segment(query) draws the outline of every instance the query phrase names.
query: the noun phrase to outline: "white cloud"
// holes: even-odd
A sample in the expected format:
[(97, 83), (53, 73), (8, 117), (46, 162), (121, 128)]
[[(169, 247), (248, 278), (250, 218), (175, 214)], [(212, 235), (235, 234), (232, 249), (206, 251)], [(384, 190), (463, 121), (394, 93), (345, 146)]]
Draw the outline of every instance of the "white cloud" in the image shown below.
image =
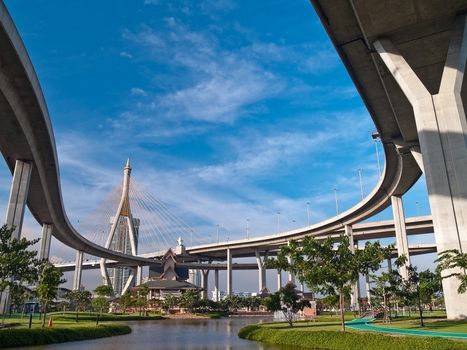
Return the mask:
[(128, 58), (130, 59), (134, 57), (129, 53), (124, 51), (123, 51), (118, 54), (122, 57)]
[(144, 96), (142, 97), (148, 96), (148, 93), (144, 90), (140, 88), (134, 87), (132, 89), (131, 87), (130, 94), (133, 96)]

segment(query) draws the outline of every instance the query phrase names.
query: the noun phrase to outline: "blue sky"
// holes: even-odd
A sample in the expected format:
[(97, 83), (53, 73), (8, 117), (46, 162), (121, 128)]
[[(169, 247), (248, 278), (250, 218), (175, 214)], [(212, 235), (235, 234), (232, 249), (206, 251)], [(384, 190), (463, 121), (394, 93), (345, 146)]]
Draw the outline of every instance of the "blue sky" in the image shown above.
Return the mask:
[[(222, 226), (221, 237), (244, 237), (247, 217), (252, 236), (276, 231), (278, 210), (282, 229), (304, 225), (306, 221), (306, 203), (310, 202), (313, 223), (335, 214), (333, 187), (337, 188), (341, 211), (349, 208), (361, 200), (357, 169), (362, 167), (365, 193), (369, 193), (378, 178), (375, 149), (371, 136), (374, 126), (353, 85), (308, 1), (272, 1), (266, 2), (225, 0), (181, 1), (150, 0), (120, 1), (21, 1), (5, 0), (6, 4), (23, 38), (39, 77), (48, 105), (56, 137), (65, 205), (71, 220), (77, 226), (120, 181), (122, 168), (128, 156), (132, 158), (134, 180), (169, 206), (203, 237), (213, 236), (218, 224)], [(430, 213), (423, 178), (404, 199), (407, 216)], [(73, 251), (55, 242), (51, 254), (66, 261), (74, 256)], [(28, 215), (24, 231), (36, 236), (40, 229)], [(2, 195), (4, 204), (8, 194), (9, 178), (3, 165)], [(390, 219), (392, 213), (387, 210), (375, 218)]]

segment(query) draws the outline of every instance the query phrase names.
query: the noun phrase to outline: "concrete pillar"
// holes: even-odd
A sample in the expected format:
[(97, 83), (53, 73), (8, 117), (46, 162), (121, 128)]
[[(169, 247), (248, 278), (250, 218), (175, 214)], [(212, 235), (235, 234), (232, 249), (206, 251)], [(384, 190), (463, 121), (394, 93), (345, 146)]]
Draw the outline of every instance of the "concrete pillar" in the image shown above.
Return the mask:
[(81, 285), (82, 270), (83, 256), (83, 251), (77, 251), (75, 265), (75, 269), (73, 283), (73, 290), (79, 290)]
[[(290, 282), (294, 284), (295, 284), (295, 274), (293, 272), (289, 271), (288, 272), (288, 282)], [(293, 262), (292, 258), (288, 257), (287, 258), (289, 264), (293, 264)]]
[(52, 233), (53, 224), (43, 224), (42, 228), (42, 232), (41, 245), (39, 257), (40, 260), (48, 260), (49, 258)]
[(392, 262), (391, 258), (389, 258), (387, 260), (387, 264), (389, 274), (391, 271), (392, 273)]
[(11, 186), (5, 222), (7, 226), (15, 228), (11, 238), (20, 238), (24, 215), (24, 211), (27, 200), (32, 167), (32, 162), (17, 160), (15, 164), (15, 168)]
[(219, 288), (219, 270), (217, 269), (215, 270), (214, 283), (214, 301), (218, 302), (220, 301)]
[(203, 289), (201, 293), (201, 296), (203, 300), (207, 299), (208, 295), (208, 278), (209, 270), (207, 269), (203, 270), (201, 270), (201, 286)]
[[(350, 302), (352, 310), (358, 310), (359, 308), (359, 303), (358, 305), (359, 297), (359, 284), (358, 280), (353, 284), (351, 292), (351, 302)], [(354, 239), (353, 230), (351, 225), (345, 225), (345, 234), (348, 236), (349, 240), (349, 247), (352, 252), (355, 252), (355, 249), (357, 245), (355, 240)]]
[[(10, 192), (6, 215), (5, 224), (9, 227), (15, 227), (11, 237), (12, 239), (21, 237), (21, 233), (24, 215), (25, 207), (27, 200), (32, 167), (32, 163), (26, 161), (16, 160), (15, 167)], [(0, 299), (0, 313), (9, 312), (10, 296), (8, 288), (2, 292)]]
[(366, 275), (365, 276), (365, 284), (367, 297), (368, 303), (368, 304), (371, 308), (371, 293), (370, 278), (368, 274)]
[(263, 260), (258, 250), (256, 250), (255, 253), (257, 263), (258, 267), (258, 281), (259, 291), (260, 293), (265, 289), (267, 288), (266, 283), (266, 270), (265, 263), (264, 263), (267, 258), (267, 250), (264, 254)]
[[(387, 39), (375, 40), (374, 47), (413, 107), (426, 179), (438, 253), (449, 249), (456, 249), (462, 252), (467, 252), (467, 180), (467, 123), (461, 93), (467, 55), (467, 16), (463, 14), (457, 18), (453, 28), (447, 55), (441, 79), (440, 87), (437, 94), (432, 95), (391, 41)], [(449, 319), (465, 317), (467, 313), (467, 294), (457, 294), (459, 282), (455, 277), (443, 279), (443, 286), (447, 315)], [(456, 271), (444, 271), (446, 275)]]
[[(293, 272), (289, 271), (288, 272), (288, 282), (293, 282), (291, 283), (295, 284), (295, 276)], [(287, 259), (289, 265), (293, 265), (293, 260), (292, 258), (288, 256)]]
[(233, 295), (232, 294), (232, 257), (230, 248), (228, 248), (227, 251), (227, 269), (226, 273), (227, 285), (227, 290), (226, 292), (227, 296)]
[(279, 291), (282, 286), (282, 272), (283, 271), (279, 270), (277, 272), (277, 290)]
[(406, 228), (404, 211), (402, 199), (400, 196), (391, 196), (391, 199), (394, 221), (396, 237), (396, 245), (399, 257), (400, 256), (404, 255), (408, 258), (406, 264), (400, 267), (400, 272), (403, 279), (408, 279), (407, 265), (410, 265), (410, 258), (408, 244)]
[(142, 284), (143, 276), (143, 267), (141, 266), (137, 266), (136, 273), (136, 286), (138, 286)]

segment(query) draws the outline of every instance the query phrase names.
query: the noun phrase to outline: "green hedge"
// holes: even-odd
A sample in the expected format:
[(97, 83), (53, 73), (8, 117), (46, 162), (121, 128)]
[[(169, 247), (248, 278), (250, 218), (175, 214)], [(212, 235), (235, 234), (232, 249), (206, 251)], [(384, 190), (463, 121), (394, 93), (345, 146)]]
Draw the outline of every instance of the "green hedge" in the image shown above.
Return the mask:
[(241, 329), (238, 334), (240, 338), (259, 341), (271, 344), (281, 345), (298, 346), (305, 348), (316, 349), (339, 350), (429, 350), (463, 350), (467, 349), (467, 343), (438, 338), (422, 337), (392, 336), (373, 333), (348, 332), (330, 331), (310, 331), (291, 329), (274, 329), (259, 325), (250, 325)]
[(35, 328), (31, 329), (23, 328), (13, 328), (0, 330), (0, 348), (40, 345), (73, 341), (92, 339), (126, 334), (131, 333), (131, 328), (125, 325), (121, 325), (109, 324), (111, 325), (87, 326), (76, 326), (68, 328)]

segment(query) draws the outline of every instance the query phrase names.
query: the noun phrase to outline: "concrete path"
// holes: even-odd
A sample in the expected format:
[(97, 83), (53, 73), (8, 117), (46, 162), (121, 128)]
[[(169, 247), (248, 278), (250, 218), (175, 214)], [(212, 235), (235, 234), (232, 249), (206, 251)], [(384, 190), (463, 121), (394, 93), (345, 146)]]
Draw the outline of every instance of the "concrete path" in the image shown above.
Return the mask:
[(460, 338), (467, 339), (467, 333), (440, 332), (432, 331), (416, 330), (408, 329), (404, 329), (385, 327), (374, 326), (369, 324), (375, 320), (374, 318), (363, 318), (346, 322), (347, 327), (359, 330), (366, 331), (371, 331), (403, 335), (420, 336), (436, 337), (453, 338)]

